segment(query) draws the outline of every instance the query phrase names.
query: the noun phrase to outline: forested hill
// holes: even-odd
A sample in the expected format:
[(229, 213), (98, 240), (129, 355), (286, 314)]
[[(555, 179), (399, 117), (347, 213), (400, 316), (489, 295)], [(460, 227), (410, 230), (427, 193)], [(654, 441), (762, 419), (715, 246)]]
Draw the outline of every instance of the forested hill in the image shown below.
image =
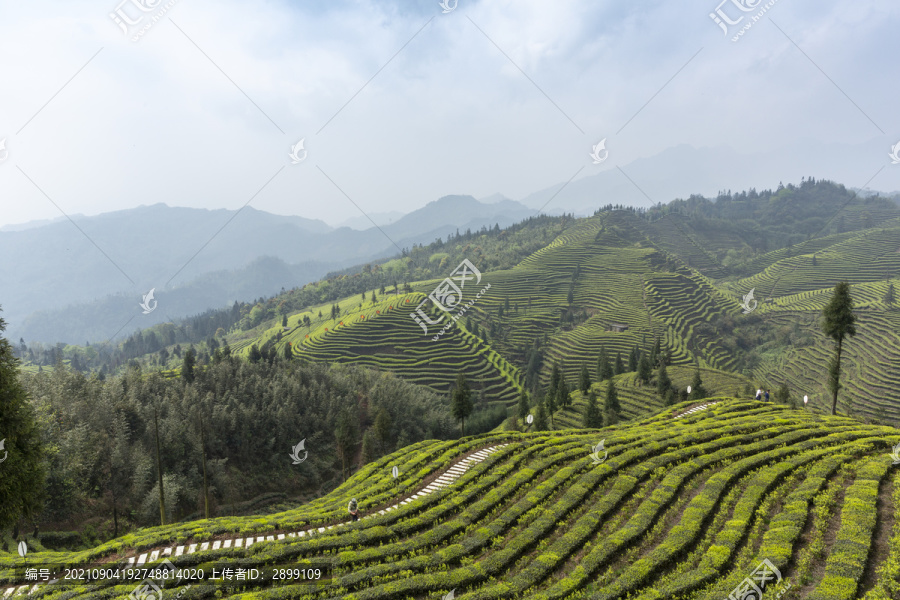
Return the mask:
[[(396, 449), (427, 439), (447, 439), (457, 431), (445, 399), (425, 389), (392, 376), (350, 366), (338, 369), (283, 361), (251, 363), (228, 355), (178, 381), (129, 367), (124, 374), (100, 380), (65, 368), (21, 378), (23, 387), (32, 400), (47, 458), (46, 496), (41, 523), (94, 523), (87, 534), (107, 538), (139, 526), (160, 522), (159, 489), (156, 474), (157, 459), (162, 468), (168, 523), (205, 513), (204, 497), (212, 514), (240, 514), (291, 498), (313, 498), (337, 486), (356, 468)], [(302, 470), (288, 456), (299, 443)]]
[[(849, 280), (859, 319), (859, 333), (846, 347), (846, 391), (840, 408), (870, 419), (900, 419), (900, 380), (879, 365), (898, 361), (898, 324), (891, 289), (900, 269), (900, 210), (893, 201), (877, 197), (862, 198), (832, 182), (807, 180), (774, 190), (723, 193), (714, 199), (693, 197), (642, 211), (607, 206), (588, 219), (536, 217), (509, 228), (460, 233), (380, 264), (370, 264), (268, 299), (204, 315), (182, 325), (166, 324), (140, 332), (116, 349), (68, 347), (55, 352), (19, 348), (32, 367), (52, 365), (57, 355), (81, 368), (120, 368), (131, 358), (148, 368), (179, 369), (187, 346), (194, 345), (200, 366), (209, 363), (226, 342), (235, 353), (258, 359), (251, 350), (329, 363), (356, 363), (390, 371), (446, 395), (460, 371), (470, 374), (476, 392), (486, 404), (512, 406), (520, 391), (546, 387), (555, 364), (574, 388), (584, 364), (595, 378), (601, 351), (626, 363), (631, 355), (650, 352), (659, 339), (669, 363), (735, 373), (751, 379), (754, 387), (786, 387), (796, 396), (809, 395), (812, 408), (825, 410), (825, 372), (832, 343), (819, 328), (820, 314), (836, 282)], [(464, 259), (476, 266), (491, 289), (436, 343), (409, 315)], [(756, 309), (745, 315), (741, 301), (753, 290)], [(623, 332), (611, 330), (616, 323), (627, 326)]]

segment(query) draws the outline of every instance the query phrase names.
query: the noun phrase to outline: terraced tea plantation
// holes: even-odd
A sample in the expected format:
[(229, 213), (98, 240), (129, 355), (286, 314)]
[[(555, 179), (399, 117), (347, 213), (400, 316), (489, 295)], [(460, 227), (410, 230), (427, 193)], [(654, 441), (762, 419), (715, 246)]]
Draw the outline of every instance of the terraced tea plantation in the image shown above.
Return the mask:
[[(100, 562), (151, 565), (170, 559), (182, 577), (167, 578), (165, 598), (305, 598), (310, 600), (479, 599), (741, 599), (769, 598), (827, 600), (860, 598), (885, 600), (900, 597), (900, 469), (889, 454), (900, 441), (900, 430), (863, 424), (845, 417), (823, 417), (770, 404), (719, 397), (712, 401), (679, 404), (644, 420), (601, 430), (569, 430), (529, 434), (513, 432), (415, 444), (368, 465), (332, 493), (295, 510), (256, 518), (221, 518), (143, 530), (81, 553), (29, 552), (28, 565)], [(0, 577), (10, 596), (24, 587), (40, 598), (125, 598), (138, 586), (105, 580), (93, 583), (26, 585), (11, 570), (25, 565), (17, 554), (1, 554)], [(212, 568), (257, 569), (265, 578), (209, 584)], [(352, 523), (346, 511), (349, 498), (357, 498), (363, 518)], [(190, 569), (204, 569), (207, 581), (184, 579)], [(299, 580), (318, 572), (317, 584)]]
[[(438, 392), (447, 392), (459, 372), (465, 372), (473, 389), (478, 393), (482, 390), (493, 403), (513, 404), (521, 389), (519, 371), (481, 340), (458, 325), (451, 326), (436, 343), (432, 338), (441, 330), (433, 325), (428, 335), (410, 318), (410, 313), (426, 297), (419, 292), (389, 298), (361, 309), (350, 310), (346, 316), (321, 322), (317, 327), (308, 329), (298, 327), (281, 337), (276, 346), (281, 352), (288, 343), (295, 358), (328, 363), (349, 363), (390, 371), (414, 383), (427, 386)], [(260, 339), (271, 339), (282, 329), (278, 328)], [(249, 352), (249, 343), (238, 349), (243, 355)]]

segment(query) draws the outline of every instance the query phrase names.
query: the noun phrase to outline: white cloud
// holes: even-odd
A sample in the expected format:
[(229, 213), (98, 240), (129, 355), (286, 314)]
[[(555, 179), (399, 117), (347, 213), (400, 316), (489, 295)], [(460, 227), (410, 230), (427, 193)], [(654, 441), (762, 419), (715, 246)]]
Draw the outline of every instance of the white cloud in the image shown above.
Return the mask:
[[(895, 106), (900, 78), (892, 46), (900, 9), (890, 3), (780, 0), (768, 14), (860, 107), (855, 106), (765, 17), (736, 44), (729, 41), (708, 17), (715, 1), (621, 3), (589, 0), (460, 2), (453, 13), (442, 15), (437, 1), (260, 2), (181, 0), (136, 44), (124, 37), (108, 15), (116, 6), (76, 0), (47, 2), (37, 6), (2, 0), (0, 15), (0, 70), (0, 138), (7, 137), (10, 158), (0, 165), (0, 225), (60, 214), (19, 171), (21, 167), (65, 212), (92, 214), (162, 201), (171, 205), (240, 208), (280, 169), (285, 167), (252, 202), (255, 208), (340, 222), (359, 212), (318, 170), (317, 165), (366, 211), (412, 210), (440, 196), (457, 192), (485, 196), (498, 191), (514, 198), (565, 180), (588, 161), (589, 147), (603, 137), (619, 165), (683, 143), (760, 151), (807, 141), (883, 144), (900, 139)], [(884, 170), (872, 186), (900, 190), (900, 169)], [(310, 158), (291, 166), (287, 152), (303, 136)], [(21, 132), (15, 133), (102, 47), (102, 51)], [(701, 47), (703, 51), (663, 89), (659, 90)], [(539, 86), (540, 91), (494, 46), (494, 42)], [(620, 134), (616, 132), (657, 93)], [(883, 136), (860, 109), (886, 131)]]

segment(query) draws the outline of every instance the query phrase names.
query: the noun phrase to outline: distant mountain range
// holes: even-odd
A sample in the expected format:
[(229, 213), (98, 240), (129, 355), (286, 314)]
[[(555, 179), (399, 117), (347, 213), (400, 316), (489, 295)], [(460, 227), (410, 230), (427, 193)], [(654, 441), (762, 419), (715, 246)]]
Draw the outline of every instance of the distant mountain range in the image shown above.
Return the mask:
[(503, 228), (538, 212), (589, 215), (605, 204), (645, 207), (698, 193), (714, 197), (719, 190), (762, 189), (812, 176), (859, 186), (871, 180), (870, 187), (879, 188), (877, 165), (890, 162), (868, 144), (809, 144), (746, 155), (729, 148), (695, 148), (684, 144), (624, 165), (616, 165), (615, 144), (609, 144), (610, 158), (598, 173), (552, 186), (515, 201), (498, 193), (477, 200), (471, 196), (447, 195), (405, 215), (395, 211), (352, 217), (334, 227), (319, 220), (271, 214), (248, 207), (238, 211), (170, 207), (162, 203), (88, 217), (61, 218), (0, 227), (0, 255), (18, 257), (0, 264), (0, 301), (11, 336), (36, 341), (77, 341), (104, 339), (120, 326), (85, 315), (118, 313), (112, 306), (122, 306), (122, 314), (129, 314), (141, 297), (154, 287), (156, 298), (167, 297), (166, 309), (141, 317), (143, 326), (266, 295), (317, 280), (332, 271), (399, 254), (402, 249), (453, 233), (498, 224)]
[(398, 211), (389, 211), (391, 212), (373, 213), (366, 215), (360, 215), (355, 217), (349, 218), (337, 225), (338, 228), (343, 227), (347, 227), (357, 230), (365, 230), (375, 226), (385, 226), (393, 223), (403, 217), (405, 214)]
[[(0, 255), (18, 257), (0, 264), (0, 301), (10, 337), (37, 341), (78, 343), (98, 341), (142, 327), (274, 293), (320, 279), (331, 271), (398, 254), (414, 244), (428, 243), (461, 229), (512, 225), (535, 212), (510, 200), (488, 205), (467, 196), (446, 196), (390, 223), (360, 231), (345, 227), (335, 229), (323, 222), (295, 216), (278, 216), (248, 207), (238, 211), (170, 207), (162, 203), (88, 217), (80, 216), (43, 223), (20, 225), (0, 232)], [(159, 308), (144, 316), (138, 305), (151, 288)]]
[(887, 152), (891, 145), (886, 140), (882, 151), (869, 142), (862, 144), (825, 144), (809, 141), (764, 152), (744, 153), (729, 147), (696, 148), (689, 145), (681, 145), (665, 149), (657, 154), (621, 165), (616, 164), (615, 145), (608, 144), (610, 155), (608, 160), (595, 168), (604, 169), (596, 174), (576, 179), (567, 185), (562, 182), (531, 194), (519, 200), (522, 204), (537, 209), (546, 204), (546, 213), (573, 212), (578, 215), (590, 215), (600, 206), (611, 204), (644, 207), (696, 194), (714, 198), (720, 190), (775, 189), (779, 183), (798, 182), (804, 177), (842, 182), (849, 188), (868, 185), (875, 189), (884, 188), (888, 173), (879, 172), (879, 166), (891, 167)]

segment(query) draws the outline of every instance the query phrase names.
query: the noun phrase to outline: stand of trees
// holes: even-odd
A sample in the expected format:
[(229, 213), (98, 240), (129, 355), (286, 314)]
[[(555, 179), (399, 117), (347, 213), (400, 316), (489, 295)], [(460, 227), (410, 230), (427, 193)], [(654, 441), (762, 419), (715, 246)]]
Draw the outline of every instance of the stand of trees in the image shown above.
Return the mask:
[[(269, 492), (316, 495), (336, 486), (361, 463), (423, 439), (447, 439), (456, 433), (446, 397), (392, 376), (356, 367), (332, 368), (279, 359), (252, 363), (226, 355), (204, 369), (194, 369), (191, 380), (169, 378), (130, 367), (124, 375), (106, 378), (90, 377), (61, 365), (51, 373), (20, 374), (22, 392), (30, 397), (29, 407), (38, 416), (36, 429), (46, 453), (39, 466), (46, 470), (46, 477), (37, 471), (27, 480), (47, 497), (41, 514), (17, 514), (16, 519), (35, 519), (64, 528), (92, 520), (104, 534), (115, 536), (132, 527), (174, 522), (192, 513), (216, 515), (218, 506), (235, 504)], [(292, 464), (291, 449), (304, 439), (308, 458), (298, 465)], [(0, 438), (21, 439), (21, 431), (3, 431)], [(0, 388), (11, 389), (8, 377), (2, 377)], [(0, 472), (0, 493), (7, 478)], [(3, 503), (5, 511), (19, 505)], [(8, 515), (0, 524), (10, 525)]]
[[(12, 347), (6, 339), (0, 336), (0, 529), (16, 524), (23, 519), (34, 519), (44, 495), (44, 453), (34, 411), (28, 400), (27, 394), (17, 377), (18, 361), (13, 354)], [(0, 335), (5, 329), (5, 321), (0, 317)]]

